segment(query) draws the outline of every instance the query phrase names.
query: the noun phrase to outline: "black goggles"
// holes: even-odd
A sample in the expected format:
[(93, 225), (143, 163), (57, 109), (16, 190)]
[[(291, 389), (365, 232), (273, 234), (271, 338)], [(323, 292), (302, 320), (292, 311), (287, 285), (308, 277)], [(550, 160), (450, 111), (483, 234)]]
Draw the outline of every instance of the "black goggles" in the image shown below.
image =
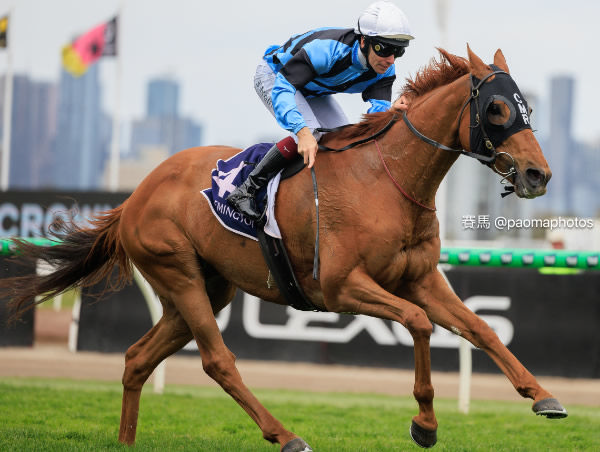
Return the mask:
[(394, 58), (398, 58), (402, 56), (405, 52), (405, 47), (401, 46), (395, 46), (391, 44), (381, 42), (375, 39), (371, 38), (370, 43), (371, 43), (371, 47), (377, 56), (385, 58), (391, 56), (389, 55), (394, 55)]

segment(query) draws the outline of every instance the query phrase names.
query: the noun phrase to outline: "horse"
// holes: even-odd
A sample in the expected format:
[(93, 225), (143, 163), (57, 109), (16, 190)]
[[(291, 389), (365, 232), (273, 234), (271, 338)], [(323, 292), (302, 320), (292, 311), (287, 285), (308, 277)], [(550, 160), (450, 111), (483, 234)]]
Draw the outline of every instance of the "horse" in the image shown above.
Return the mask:
[[(275, 212), (285, 246), (299, 285), (316, 308), (337, 313), (360, 314), (398, 322), (408, 329), (414, 341), (415, 380), (413, 393), (419, 407), (409, 429), (411, 438), (423, 448), (436, 444), (438, 423), (434, 411), (429, 342), (433, 322), (468, 340), (490, 356), (521, 396), (532, 400), (532, 411), (549, 418), (565, 417), (568, 413), (502, 343), (490, 327), (464, 305), (448, 285), (437, 266), (440, 255), (439, 226), (434, 204), (436, 191), (451, 166), (461, 154), (477, 157), (512, 187), (519, 198), (533, 198), (544, 194), (551, 172), (530, 127), (524, 127), (507, 136), (507, 123), (521, 116), (526, 123), (528, 112), (515, 84), (515, 92), (495, 92), (495, 81), (508, 77), (509, 70), (500, 48), (495, 52), (493, 65), (486, 65), (467, 45), (468, 59), (443, 51), (404, 85), (402, 92), (411, 102), (402, 122), (397, 110), (364, 115), (363, 121), (323, 136), (322, 146), (341, 148), (357, 137), (367, 141), (342, 153), (318, 152), (314, 173), (318, 183), (319, 205), (314, 206), (312, 172), (305, 168), (291, 178), (282, 181), (276, 196)], [(241, 150), (233, 147), (211, 146), (183, 150), (166, 160), (153, 170), (122, 205), (95, 218), (86, 227), (63, 222), (54, 232), (61, 242), (49, 247), (36, 246), (14, 239), (21, 256), (49, 261), (55, 268), (54, 273), (4, 279), (0, 285), (9, 294), (15, 315), (71, 287), (95, 285), (118, 268), (118, 284), (128, 283), (134, 265), (152, 286), (164, 308), (161, 319), (125, 353), (119, 442), (134, 445), (142, 387), (158, 364), (194, 339), (201, 355), (203, 369), (252, 417), (267, 441), (279, 444), (282, 452), (312, 451), (307, 442), (281, 424), (257, 399), (244, 384), (235, 364), (235, 356), (224, 343), (214, 316), (231, 301), (237, 288), (271, 303), (287, 304), (278, 288), (267, 283), (269, 271), (257, 242), (221, 227), (200, 191), (211, 186), (211, 172), (219, 159), (226, 160)], [(313, 277), (314, 243), (319, 233), (319, 276)], [(506, 138), (496, 147), (491, 137), (500, 132)], [(386, 125), (387, 131), (374, 139), (366, 140)], [(481, 134), (481, 143), (473, 141), (473, 131)], [(486, 102), (479, 93), (491, 91)]]

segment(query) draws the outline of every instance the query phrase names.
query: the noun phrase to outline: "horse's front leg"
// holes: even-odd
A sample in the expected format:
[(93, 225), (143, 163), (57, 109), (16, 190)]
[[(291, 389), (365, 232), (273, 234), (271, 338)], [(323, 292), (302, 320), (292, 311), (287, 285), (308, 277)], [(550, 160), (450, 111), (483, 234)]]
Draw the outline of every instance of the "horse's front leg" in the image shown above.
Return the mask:
[(506, 347), (487, 323), (466, 307), (449, 286), (441, 273), (435, 270), (412, 288), (413, 293), (409, 296), (425, 310), (430, 320), (454, 333), (462, 336), (489, 355), (508, 378), (519, 393), (524, 397), (533, 399), (534, 403), (532, 408), (535, 413), (551, 417), (567, 417), (567, 412), (553, 396), (550, 392), (541, 387), (535, 378)]
[(434, 391), (431, 381), (431, 369), (429, 341), (433, 328), (424, 310), (404, 299), (395, 296), (382, 288), (365, 273), (355, 270), (344, 282), (341, 286), (329, 287), (325, 294), (325, 304), (328, 310), (336, 312), (351, 312), (396, 321), (405, 326), (412, 336), (414, 341), (415, 365), (415, 375), (414, 394), (419, 406), (419, 414), (413, 418), (410, 433), (413, 440), (422, 447), (431, 447), (437, 442), (437, 422), (434, 412), (433, 403)]

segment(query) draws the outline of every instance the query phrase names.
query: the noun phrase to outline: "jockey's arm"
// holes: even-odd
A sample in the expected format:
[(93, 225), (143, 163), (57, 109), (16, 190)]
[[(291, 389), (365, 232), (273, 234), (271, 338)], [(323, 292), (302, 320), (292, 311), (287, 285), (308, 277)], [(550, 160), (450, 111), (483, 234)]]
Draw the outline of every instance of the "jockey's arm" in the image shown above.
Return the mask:
[(318, 148), (318, 144), (311, 131), (307, 126), (303, 118), (296, 105), (294, 97), (296, 90), (294, 86), (288, 82), (286, 78), (280, 72), (277, 76), (272, 93), (273, 106), (276, 118), (280, 126), (289, 131), (295, 133), (298, 139), (298, 153), (303, 156), (304, 162), (310, 168), (313, 166)]
[[(317, 47), (314, 51), (307, 52), (306, 48), (302, 49), (286, 63), (277, 76), (272, 92), (273, 107), (277, 121), (285, 129), (296, 134), (298, 141), (298, 153), (303, 156), (304, 162), (310, 169), (314, 164), (318, 147), (317, 142), (311, 131), (307, 126), (295, 102), (295, 93), (298, 88), (304, 86), (317, 75), (320, 70), (327, 71), (321, 67), (328, 59), (323, 57), (324, 50)], [(312, 59), (309, 54), (314, 55)]]

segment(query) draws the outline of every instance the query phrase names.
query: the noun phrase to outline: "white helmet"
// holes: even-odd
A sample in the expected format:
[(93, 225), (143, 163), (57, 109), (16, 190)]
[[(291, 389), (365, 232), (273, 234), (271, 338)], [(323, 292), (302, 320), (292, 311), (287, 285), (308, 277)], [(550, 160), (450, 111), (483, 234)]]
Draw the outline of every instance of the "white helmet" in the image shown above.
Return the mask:
[(357, 22), (355, 29), (355, 33), (369, 37), (378, 37), (383, 41), (392, 44), (403, 46), (408, 46), (408, 41), (414, 39), (411, 33), (409, 22), (405, 14), (396, 6), (388, 0), (380, 0), (372, 4), (362, 13)]

